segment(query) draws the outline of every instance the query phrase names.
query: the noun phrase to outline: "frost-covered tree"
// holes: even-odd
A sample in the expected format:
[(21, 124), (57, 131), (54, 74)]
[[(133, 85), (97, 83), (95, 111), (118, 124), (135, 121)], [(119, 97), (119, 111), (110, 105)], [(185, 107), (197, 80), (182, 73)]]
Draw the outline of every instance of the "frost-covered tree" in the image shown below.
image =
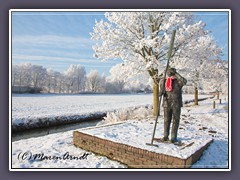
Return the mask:
[(25, 85), (26, 83), (24, 78), (26, 77), (26, 67), (25, 69), (26, 64), (22, 64), (18, 65), (13, 65), (12, 68), (12, 82), (13, 84), (11, 85), (16, 86), (20, 86), (20, 87)]
[(134, 92), (142, 90), (148, 87), (149, 85), (149, 77), (146, 71), (139, 71), (135, 68), (134, 68), (133, 64), (126, 64), (129, 62), (124, 62), (126, 63), (121, 63), (114, 66), (110, 69), (110, 74), (107, 78), (107, 81), (111, 84), (107, 84), (110, 85), (106, 88), (113, 88), (112, 90), (108, 90), (111, 92), (115, 92), (113, 90), (117, 93), (123, 92), (124, 87), (126, 91)]
[[(48, 69), (47, 70), (46, 84), (48, 91), (49, 94), (51, 91), (51, 89), (53, 93), (56, 93), (57, 92), (57, 88), (59, 93), (61, 92), (62, 80), (63, 77), (61, 73), (53, 70), (53, 69), (50, 68)], [(59, 86), (61, 87), (58, 87)]]
[(17, 65), (12, 65), (12, 73), (11, 71), (12, 75), (12, 86), (16, 86), (20, 84), (18, 84), (19, 80), (20, 79), (21, 79), (20, 75), (21, 77), (19, 66)]
[(106, 79), (105, 75), (100, 75), (97, 70), (91, 70), (87, 75), (87, 80), (86, 82), (87, 86), (87, 90), (91, 91), (92, 92), (103, 92), (105, 91), (104, 89), (106, 80), (105, 82), (105, 78)]
[(46, 70), (45, 68), (39, 65), (33, 65), (30, 63), (22, 63), (24, 64), (14, 65), (13, 64), (12, 73), (12, 85), (16, 87), (19, 87), (19, 90), (20, 92), (23, 87), (29, 89), (29, 87), (31, 87), (35, 89), (43, 87), (45, 82), (46, 74), (47, 76)]
[(202, 72), (202, 83), (204, 86), (203, 88), (209, 91), (220, 91), (225, 94), (228, 94), (228, 63), (227, 61), (216, 59), (218, 60), (213, 60), (211, 61), (207, 64), (205, 64), (205, 67), (203, 71)]
[(64, 79), (65, 80), (64, 76), (65, 75), (59, 72), (57, 72), (58, 74), (56, 78), (57, 79), (56, 86), (56, 90), (57, 88), (56, 92), (60, 93), (64, 93), (64, 89), (65, 91), (64, 86), (64, 81), (65, 83)]
[(114, 81), (108, 81), (108, 79), (106, 79), (105, 88), (105, 93), (115, 94), (118, 93), (122, 93), (124, 92), (122, 84), (118, 83), (120, 82)]
[(25, 86), (30, 87), (32, 83), (33, 79), (32, 78), (32, 64), (30, 63), (24, 63), (19, 65), (20, 71), (20, 86)]
[(32, 84), (34, 88), (38, 87), (42, 87), (44, 84), (44, 80), (45, 80), (47, 75), (47, 71), (46, 68), (43, 67), (39, 65), (32, 65), (31, 69), (32, 83)]
[(187, 12), (107, 12), (105, 14), (106, 20), (96, 21), (95, 25), (91, 34), (92, 39), (97, 41), (96, 45), (93, 48), (95, 52), (95, 57), (103, 60), (114, 59), (121, 59), (134, 65), (135, 68), (142, 71), (147, 71), (153, 82), (153, 105), (154, 109), (153, 114), (156, 115), (159, 101), (159, 70), (163, 65), (167, 59), (167, 55), (171, 38), (171, 34), (173, 29), (177, 30), (172, 56), (173, 57), (180, 53), (186, 46), (200, 36), (206, 34), (203, 28), (206, 25), (200, 21), (195, 23), (195, 22), (191, 14)]
[(79, 92), (84, 90), (85, 87), (84, 87), (86, 79), (86, 72), (84, 67), (78, 64), (79, 65), (70, 65), (66, 72), (65, 70), (65, 75), (67, 86), (67, 92), (71, 91), (71, 93), (76, 92), (74, 93), (79, 93)]
[(116, 86), (113, 88), (117, 88), (116, 91), (118, 92), (122, 92), (124, 87), (128, 81), (130, 77), (132, 77), (135, 72), (133, 71), (136, 69), (132, 69), (131, 65), (127, 65), (127, 66), (123, 63), (121, 63), (114, 66), (110, 69), (110, 76), (107, 77), (108, 82), (110, 82)]
[(178, 56), (179, 57), (174, 57), (171, 63), (171, 66), (175, 66), (177, 69), (184, 70), (186, 74), (186, 72), (188, 72), (187, 77), (189, 83), (192, 83), (194, 87), (195, 105), (198, 105), (198, 91), (203, 85), (204, 80), (211, 79), (213, 78), (207, 74), (209, 74), (213, 71), (216, 71), (215, 67), (216, 67), (213, 62), (214, 60), (218, 59), (222, 52), (222, 50), (216, 43), (212, 37), (208, 35), (206, 35), (198, 38), (193, 41), (186, 46), (182, 51), (182, 55)]
[(129, 79), (126, 85), (126, 88), (130, 90), (132, 92), (143, 92), (148, 89), (150, 88), (151, 90), (152, 86), (151, 87), (152, 83), (152, 79), (150, 78), (149, 77), (146, 73), (143, 73), (139, 74)]

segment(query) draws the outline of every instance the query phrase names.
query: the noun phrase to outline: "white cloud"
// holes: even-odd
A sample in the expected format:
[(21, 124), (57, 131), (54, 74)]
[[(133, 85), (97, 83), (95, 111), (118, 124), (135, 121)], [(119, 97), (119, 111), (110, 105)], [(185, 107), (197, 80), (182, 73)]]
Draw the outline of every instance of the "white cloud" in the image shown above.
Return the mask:
[(56, 48), (73, 49), (84, 48), (88, 48), (90, 49), (94, 43), (93, 40), (87, 38), (79, 37), (64, 36), (52, 35), (42, 35), (40, 36), (20, 36), (12, 37), (12, 42), (14, 47), (25, 46), (30, 46), (47, 47)]
[(99, 63), (100, 61), (96, 59), (79, 59), (75, 58), (61, 57), (46, 56), (30, 55), (13, 55), (12, 58), (13, 61), (17, 60), (36, 61), (57, 61), (70, 62), (87, 63)]

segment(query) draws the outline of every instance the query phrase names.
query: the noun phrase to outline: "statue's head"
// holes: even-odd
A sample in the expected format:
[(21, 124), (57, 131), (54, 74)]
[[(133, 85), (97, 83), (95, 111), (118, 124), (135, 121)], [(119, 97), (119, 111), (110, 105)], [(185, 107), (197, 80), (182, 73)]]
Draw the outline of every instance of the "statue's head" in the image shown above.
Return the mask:
[(167, 72), (167, 75), (170, 76), (171, 76), (175, 75), (176, 71), (176, 69), (174, 68), (169, 68)]

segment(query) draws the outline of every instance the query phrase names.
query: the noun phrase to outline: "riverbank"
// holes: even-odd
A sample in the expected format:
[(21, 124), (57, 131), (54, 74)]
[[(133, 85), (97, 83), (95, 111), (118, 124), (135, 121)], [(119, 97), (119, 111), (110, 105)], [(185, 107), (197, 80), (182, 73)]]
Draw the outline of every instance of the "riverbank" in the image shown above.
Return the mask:
[(11, 138), (12, 142), (13, 142), (26, 139), (40, 137), (57, 133), (62, 133), (64, 132), (73, 130), (78, 129), (90, 127), (94, 127), (95, 126), (103, 120), (90, 120), (92, 121), (87, 121), (75, 123), (60, 125), (53, 126), (49, 127), (39, 128), (32, 129), (21, 131), (19, 131), (12, 133)]
[[(131, 94), (109, 95), (59, 95), (23, 94), (19, 95), (17, 94), (13, 94), (12, 101), (12, 118), (11, 116), (12, 125), (11, 126), (12, 132), (21, 131), (40, 128), (50, 127), (80, 122), (85, 122), (104, 118), (108, 112), (113, 112), (120, 109), (129, 108), (147, 107), (151, 106), (152, 102), (152, 94), (137, 94), (133, 95)], [(193, 101), (193, 95), (183, 95), (183, 104), (189, 103)], [(211, 97), (209, 95), (199, 95), (199, 100)]]

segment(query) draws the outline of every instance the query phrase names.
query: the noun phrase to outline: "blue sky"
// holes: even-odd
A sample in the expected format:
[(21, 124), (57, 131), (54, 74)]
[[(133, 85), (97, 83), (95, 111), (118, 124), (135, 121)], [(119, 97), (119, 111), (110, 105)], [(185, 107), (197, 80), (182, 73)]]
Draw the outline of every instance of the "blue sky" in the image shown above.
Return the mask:
[[(80, 64), (84, 66), (88, 72), (92, 69), (96, 69), (101, 73), (109, 74), (109, 69), (116, 64), (122, 61), (113, 61), (103, 62), (93, 57), (94, 52), (91, 47), (95, 44), (90, 38), (90, 32), (92, 32), (96, 20), (104, 19), (104, 12), (12, 12), (12, 64), (19, 64), (25, 62), (29, 62), (33, 64), (41, 65), (47, 68), (51, 68), (56, 71), (63, 72), (68, 68), (70, 64)], [(206, 22), (206, 29), (211, 30), (212, 35), (220, 47), (224, 48), (222, 59), (227, 60), (228, 58), (228, 12), (194, 12), (195, 15), (204, 22)]]

